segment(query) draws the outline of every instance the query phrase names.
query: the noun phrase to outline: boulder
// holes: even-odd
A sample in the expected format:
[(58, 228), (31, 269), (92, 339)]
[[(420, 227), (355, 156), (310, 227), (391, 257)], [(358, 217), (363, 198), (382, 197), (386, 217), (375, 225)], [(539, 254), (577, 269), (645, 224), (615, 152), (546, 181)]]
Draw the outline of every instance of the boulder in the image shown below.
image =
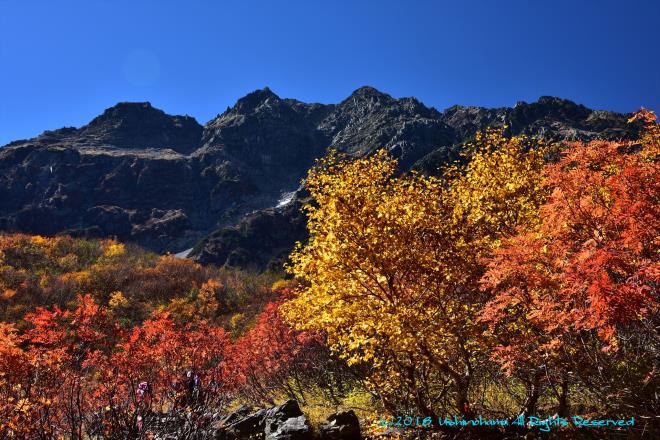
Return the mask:
[(227, 426), (216, 431), (215, 438), (217, 440), (234, 440), (256, 438), (263, 438), (263, 421), (266, 410), (262, 410), (249, 415)]
[(321, 423), (319, 428), (321, 440), (360, 440), (361, 437), (359, 421), (355, 413), (352, 410), (335, 413), (329, 416), (326, 422)]
[(230, 413), (221, 417), (217, 420), (216, 424), (221, 427), (230, 425), (248, 416), (252, 412), (252, 408), (246, 405), (240, 405), (237, 409)]
[(255, 439), (280, 440), (311, 440), (312, 436), (311, 426), (295, 400), (290, 400), (282, 404), (250, 414), (240, 416), (246, 413), (247, 409), (240, 409), (226, 417), (227, 425), (218, 427), (213, 437), (217, 440), (232, 440)]
[(288, 418), (279, 423), (267, 423), (265, 427), (265, 440), (308, 440), (312, 438), (312, 429), (305, 415)]

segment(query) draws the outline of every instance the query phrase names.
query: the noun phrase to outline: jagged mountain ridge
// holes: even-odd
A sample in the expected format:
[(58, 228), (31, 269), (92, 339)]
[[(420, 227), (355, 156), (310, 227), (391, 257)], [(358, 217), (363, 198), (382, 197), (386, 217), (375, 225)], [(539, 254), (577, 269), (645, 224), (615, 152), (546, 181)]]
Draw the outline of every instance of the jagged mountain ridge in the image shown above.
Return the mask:
[(567, 100), (545, 97), (532, 104), (520, 103), (512, 108), (491, 109), (454, 106), (442, 112), (426, 106), (414, 98), (394, 98), (371, 87), (361, 87), (339, 104), (312, 104), (281, 98), (267, 88), (250, 93), (203, 126), (189, 116), (170, 116), (146, 103), (118, 103), (83, 127), (48, 131), (33, 139), (13, 142), (0, 149), (0, 229), (42, 234), (67, 233), (84, 236), (112, 236), (137, 243), (158, 252), (187, 249), (214, 230), (219, 230), (197, 245), (196, 257), (199, 261), (261, 268), (281, 259), (301, 232), (300, 216), (290, 206), (273, 209), (282, 193), (295, 190), (311, 165), (331, 147), (352, 155), (366, 155), (384, 146), (400, 159), (403, 170), (416, 164), (427, 170), (454, 156), (461, 143), (485, 127), (507, 125), (512, 134), (522, 133), (559, 139), (622, 138), (633, 136), (636, 128), (626, 124), (627, 115), (591, 110)]

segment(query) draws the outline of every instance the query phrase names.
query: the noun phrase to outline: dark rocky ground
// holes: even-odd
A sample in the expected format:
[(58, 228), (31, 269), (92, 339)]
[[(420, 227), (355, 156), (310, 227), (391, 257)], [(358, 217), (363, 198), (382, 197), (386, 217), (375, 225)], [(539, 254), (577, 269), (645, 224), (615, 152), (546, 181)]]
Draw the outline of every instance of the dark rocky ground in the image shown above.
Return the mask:
[[(244, 405), (229, 413), (205, 413), (197, 414), (189, 412), (160, 414), (152, 414), (145, 418), (142, 431), (135, 435), (160, 440), (369, 440), (487, 440), (577, 439), (581, 440), (596, 439), (637, 438), (626, 432), (606, 429), (592, 430), (586, 428), (572, 429), (555, 429), (543, 433), (538, 427), (528, 428), (513, 427), (503, 428), (477, 427), (459, 428), (453, 427), (420, 429), (416, 428), (380, 428), (375, 431), (365, 428), (352, 410), (333, 413), (314, 428), (295, 400), (289, 400), (283, 404), (263, 409), (256, 410)], [(151, 437), (144, 434), (151, 433)]]
[(362, 437), (358, 418), (353, 411), (343, 411), (331, 415), (315, 429), (301, 410), (296, 400), (289, 400), (283, 404), (255, 411), (249, 406), (241, 406), (229, 414), (213, 413), (194, 414), (190, 412), (159, 414), (155, 413), (145, 417), (141, 434), (152, 433), (157, 440), (242, 440), (253, 439), (276, 440), (360, 440)]
[(486, 126), (506, 127), (509, 134), (525, 134), (552, 139), (630, 138), (639, 128), (626, 123), (628, 115), (592, 110), (567, 100), (543, 96), (535, 103), (518, 103), (514, 107), (493, 109), (455, 106), (442, 112), (426, 106), (414, 98), (395, 99), (370, 87), (362, 87), (338, 104), (311, 104), (281, 98), (267, 88), (249, 94), (203, 126), (189, 116), (170, 116), (146, 103), (119, 103), (82, 127), (47, 131), (33, 139), (16, 141), (0, 148), (0, 230), (45, 234), (67, 233), (78, 236), (111, 237), (137, 243), (156, 252), (176, 252), (196, 246), (192, 257), (201, 262), (259, 269), (278, 268), (296, 240), (305, 240), (304, 218), (300, 212), (300, 197), (282, 201), (283, 194), (295, 191), (313, 162), (331, 147), (358, 157), (384, 147), (400, 160), (402, 171), (413, 167), (432, 174), (442, 162), (456, 158), (461, 144)]

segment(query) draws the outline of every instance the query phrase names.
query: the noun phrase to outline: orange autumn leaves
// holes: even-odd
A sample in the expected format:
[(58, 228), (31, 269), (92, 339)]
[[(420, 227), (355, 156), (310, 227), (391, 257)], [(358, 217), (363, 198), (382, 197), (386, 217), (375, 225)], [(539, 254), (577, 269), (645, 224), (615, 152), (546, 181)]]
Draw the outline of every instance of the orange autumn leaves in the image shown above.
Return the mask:
[(28, 361), (27, 356), (20, 347), (21, 340), (12, 324), (0, 323), (0, 435), (4, 435), (8, 432), (17, 430), (28, 423), (30, 416), (30, 405), (21, 394), (21, 384), (25, 383), (28, 372), (26, 368)]
[[(482, 311), (482, 319), (494, 341), (492, 357), (510, 374), (524, 374), (543, 365), (545, 371), (565, 377), (580, 375), (604, 388), (616, 380), (626, 382), (627, 399), (642, 401), (651, 384), (658, 381), (658, 373), (653, 367), (653, 347), (658, 341), (658, 323), (659, 301), (657, 287), (660, 276), (658, 261), (658, 239), (660, 230), (658, 144), (660, 137), (653, 116), (640, 144), (594, 141), (587, 144), (571, 144), (558, 163), (548, 165), (545, 170), (545, 185), (553, 191), (540, 211), (540, 222), (536, 227), (524, 229), (504, 242), (487, 261), (487, 271), (482, 280), (482, 287), (493, 295)], [(600, 377), (607, 377), (606, 384), (591, 377), (590, 369), (600, 369)], [(587, 347), (594, 352), (590, 366), (587, 360)], [(597, 351), (613, 351), (607, 357)], [(625, 371), (620, 365), (630, 366)]]
[[(480, 318), (484, 325), (492, 359), (508, 374), (523, 381), (530, 390), (545, 386), (553, 389), (565, 414), (570, 390), (600, 404), (605, 411), (621, 414), (633, 408), (641, 416), (651, 417), (660, 410), (660, 402), (655, 391), (660, 385), (657, 363), (657, 348), (660, 341), (660, 301), (657, 288), (660, 275), (658, 262), (660, 222), (658, 149), (660, 134), (653, 113), (642, 111), (634, 117), (647, 123), (640, 142), (613, 142), (570, 143), (558, 162), (547, 165), (544, 170), (544, 185), (552, 192), (540, 209), (538, 224), (520, 229), (515, 235), (505, 238), (485, 261), (486, 271), (481, 280), (481, 289), (491, 297), (482, 309)], [(532, 401), (540, 397), (537, 390)]]
[[(271, 291), (272, 275), (260, 275), (205, 266), (170, 256), (160, 256), (110, 240), (87, 240), (63, 236), (47, 237), (14, 234), (0, 236), (0, 319), (16, 324), (2, 324), (0, 374), (0, 436), (79, 437), (84, 434), (123, 438), (135, 434), (138, 427), (138, 416), (145, 417), (149, 410), (168, 410), (182, 402), (182, 388), (188, 370), (201, 375), (204, 386), (213, 389), (204, 402), (207, 408), (221, 408), (240, 394), (265, 400), (286, 383), (284, 379), (272, 384), (269, 378), (291, 370), (308, 348), (303, 335), (277, 321), (277, 304), (266, 307), (267, 319), (260, 317), (261, 309), (277, 298), (285, 286), (281, 282), (277, 292)], [(147, 408), (136, 399), (136, 388), (146, 380), (154, 389)], [(258, 396), (248, 390), (248, 374), (253, 383), (266, 384)], [(269, 335), (269, 340), (250, 335), (254, 333)], [(263, 368), (262, 356), (269, 360), (268, 369)], [(239, 343), (231, 340), (240, 336)]]
[(615, 334), (618, 325), (646, 319), (657, 312), (658, 300), (654, 286), (658, 281), (659, 270), (657, 258), (660, 221), (658, 200), (660, 177), (657, 162), (645, 157), (647, 150), (629, 145), (594, 140), (588, 145), (572, 145), (559, 162), (546, 167), (546, 185), (552, 189), (552, 193), (540, 213), (541, 222), (538, 227), (523, 232), (504, 242), (502, 247), (494, 252), (482, 285), (498, 294), (486, 307), (483, 318), (494, 324), (502, 319), (511, 320), (516, 306), (523, 320), (530, 321), (546, 329), (546, 334), (560, 336), (568, 331), (597, 330), (606, 344), (616, 344)]
[(272, 404), (276, 389), (294, 393), (288, 397), (304, 397), (304, 385), (300, 383), (301, 376), (308, 375), (309, 371), (325, 362), (324, 340), (319, 333), (296, 331), (283, 320), (279, 309), (283, 299), (268, 304), (257, 318), (254, 326), (231, 345), (229, 357), (231, 361), (228, 365), (227, 375), (241, 387), (243, 395), (250, 401), (268, 403)]

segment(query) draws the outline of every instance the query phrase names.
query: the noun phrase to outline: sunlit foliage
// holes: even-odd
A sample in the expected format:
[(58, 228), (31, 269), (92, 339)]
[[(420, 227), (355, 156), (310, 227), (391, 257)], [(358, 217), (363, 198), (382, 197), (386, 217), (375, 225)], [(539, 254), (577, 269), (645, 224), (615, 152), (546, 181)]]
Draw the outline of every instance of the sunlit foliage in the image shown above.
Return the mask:
[(292, 256), (291, 271), (305, 286), (285, 309), (289, 319), (301, 329), (326, 331), (329, 345), (351, 364), (369, 363), (372, 368), (367, 380), (380, 394), (386, 407), (414, 407), (427, 415), (451, 405), (455, 411), (469, 413), (468, 391), (481, 355), (480, 328), (475, 318), (483, 297), (477, 283), (484, 269), (479, 260), (496, 244), (501, 235), (512, 232), (517, 225), (533, 219), (544, 194), (540, 184), (543, 149), (527, 149), (529, 141), (522, 138), (504, 139), (499, 132), (491, 131), (477, 138), (468, 167), (451, 166), (440, 179), (418, 175), (396, 176), (396, 163), (383, 152), (368, 158), (345, 162), (333, 154), (308, 174), (307, 185), (315, 201), (307, 207), (311, 238), (307, 246), (300, 246)]
[(594, 141), (587, 144), (571, 144), (558, 162), (545, 167), (546, 185), (553, 192), (541, 209), (540, 223), (505, 241), (504, 246), (494, 252), (483, 280), (484, 289), (494, 294), (481, 314), (496, 342), (491, 356), (508, 372), (527, 376), (538, 387), (541, 382), (562, 390), (558, 393), (565, 412), (568, 388), (572, 382), (588, 388), (596, 397), (612, 406), (630, 404), (649, 414), (657, 413), (660, 403), (654, 391), (658, 389), (659, 310), (660, 306), (657, 287), (660, 276), (658, 261), (660, 224), (660, 168), (658, 164), (660, 133), (653, 114), (643, 112), (635, 117), (644, 119), (648, 126), (640, 142), (616, 142)]
[(234, 270), (205, 267), (186, 259), (180, 259), (170, 255), (160, 256), (146, 252), (133, 246), (124, 245), (110, 240), (86, 240), (64, 236), (46, 237), (17, 234), (0, 235), (0, 320), (16, 322), (23, 328), (22, 318), (36, 306), (56, 305), (64, 309), (74, 307), (77, 294), (83, 293), (91, 295), (97, 303), (110, 306), (116, 317), (128, 325), (147, 319), (155, 311), (168, 309), (173, 319), (182, 322), (197, 319), (224, 321), (237, 311), (248, 311), (250, 316), (256, 314), (263, 305), (273, 298), (269, 288), (274, 278), (267, 274), (256, 275)]

